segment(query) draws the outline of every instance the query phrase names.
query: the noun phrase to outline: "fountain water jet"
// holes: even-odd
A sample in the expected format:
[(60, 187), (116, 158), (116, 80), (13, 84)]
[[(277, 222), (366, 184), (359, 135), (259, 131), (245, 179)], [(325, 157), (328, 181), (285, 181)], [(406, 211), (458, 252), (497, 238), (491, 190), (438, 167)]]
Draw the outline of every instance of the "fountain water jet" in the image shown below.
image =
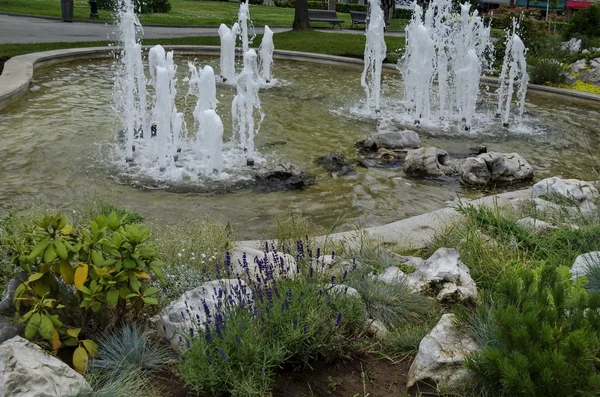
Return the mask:
[(220, 74), (222, 82), (233, 82), (235, 78), (235, 37), (236, 33), (229, 29), (225, 24), (221, 24), (219, 28), (219, 33), (221, 46), (220, 51)]
[[(240, 2), (238, 14), (238, 19), (239, 27), (237, 33), (241, 38), (242, 44), (242, 48), (244, 55), (249, 49), (249, 45), (255, 36), (254, 29), (250, 17), (248, 0)], [(249, 29), (252, 28), (252, 37), (249, 37)]]
[(505, 43), (505, 53), (499, 81), (499, 87), (497, 91), (498, 97), (498, 104), (497, 115), (501, 117), (504, 128), (509, 126), (510, 108), (515, 86), (517, 84), (518, 116), (517, 123), (521, 125), (524, 111), (525, 100), (529, 78), (527, 71), (527, 66), (525, 56), (527, 52), (523, 42), (516, 33), (519, 27), (518, 21), (513, 18), (513, 27), (512, 32), (507, 32)]
[[(248, 165), (253, 165), (255, 158), (254, 136), (259, 132), (261, 124), (264, 118), (264, 114), (261, 108), (261, 103), (258, 95), (260, 84), (256, 78), (257, 74), (257, 54), (252, 48), (244, 54), (244, 65), (242, 70), (237, 77), (237, 93), (232, 102), (233, 140), (239, 139), (238, 143), (245, 152)], [(260, 117), (258, 124), (255, 130), (254, 109), (258, 110)]]
[(273, 52), (274, 50), (273, 35), (273, 31), (265, 24), (263, 38), (258, 53), (259, 51), (260, 61), (259, 76), (261, 83), (266, 84), (270, 84), (271, 80), (273, 79), (272, 74)]
[(367, 107), (374, 108), (378, 114), (380, 110), (381, 84), (382, 65), (387, 50), (384, 38), (384, 33), (385, 21), (382, 9), (378, 0), (369, 0), (369, 12), (368, 17), (369, 23), (366, 30), (366, 43), (364, 57), (364, 69), (361, 75), (361, 84), (365, 90)]

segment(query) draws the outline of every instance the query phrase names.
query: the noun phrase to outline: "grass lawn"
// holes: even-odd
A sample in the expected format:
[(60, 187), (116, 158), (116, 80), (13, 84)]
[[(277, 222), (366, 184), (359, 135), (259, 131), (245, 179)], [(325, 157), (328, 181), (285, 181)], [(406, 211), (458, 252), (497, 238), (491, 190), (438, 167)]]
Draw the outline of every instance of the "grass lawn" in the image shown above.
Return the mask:
[[(188, 0), (171, 0), (172, 10), (168, 13), (161, 13), (145, 14), (141, 16), (141, 22), (145, 24), (217, 26), (223, 23), (230, 25), (237, 20), (238, 3), (218, 1)], [(60, 0), (0, 0), (0, 12), (6, 12), (31, 15), (61, 17)], [(294, 9), (270, 6), (250, 5), (251, 18), (256, 25), (291, 26), (294, 16)], [(78, 20), (88, 20), (90, 9), (87, 0), (74, 0), (74, 18)], [(391, 21), (390, 30), (402, 30), (409, 20), (398, 19)], [(113, 21), (113, 16), (111, 11), (99, 10), (100, 21)], [(350, 13), (338, 13), (338, 17), (346, 21), (343, 26), (350, 27)], [(313, 27), (329, 27), (331, 24), (316, 23)]]
[[(290, 31), (273, 35), (276, 49), (299, 51), (360, 58), (364, 55), (365, 37), (361, 35), (334, 33), (327, 33), (314, 31), (310, 32), (296, 32)], [(108, 41), (99, 41), (97, 42), (60, 43), (14, 44), (0, 44), (0, 57), (10, 57), (33, 52), (72, 48), (103, 46), (108, 45)], [(186, 38), (164, 39), (145, 39), (142, 44), (151, 45), (157, 44), (170, 45), (219, 45), (219, 37), (190, 37)], [(388, 52), (393, 52), (404, 47), (404, 38), (398, 37), (386, 37)], [(262, 36), (257, 36), (252, 46), (256, 48), (260, 43)]]

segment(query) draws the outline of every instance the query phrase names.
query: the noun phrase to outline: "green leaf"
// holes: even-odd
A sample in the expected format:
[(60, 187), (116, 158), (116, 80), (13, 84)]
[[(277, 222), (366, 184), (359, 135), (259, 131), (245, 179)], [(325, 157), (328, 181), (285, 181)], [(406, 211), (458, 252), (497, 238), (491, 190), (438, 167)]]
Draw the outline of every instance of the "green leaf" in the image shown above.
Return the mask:
[(137, 266), (136, 262), (132, 259), (125, 259), (123, 263), (124, 267), (127, 269), (135, 269)]
[(43, 258), (45, 263), (50, 263), (54, 261), (56, 259), (57, 255), (53, 244), (49, 244), (45, 250), (44, 252), (44, 256)]
[(88, 352), (81, 346), (74, 350), (73, 359), (73, 365), (77, 372), (82, 374), (87, 371), (88, 363)]
[(76, 268), (74, 276), (74, 284), (76, 289), (80, 289), (80, 287), (84, 285), (87, 280), (88, 274), (88, 265), (84, 263), (82, 263)]
[(70, 235), (73, 231), (74, 229), (72, 225), (67, 225), (60, 230), (60, 231), (62, 235)]
[[(119, 296), (123, 299), (128, 299), (127, 297), (131, 294), (131, 290), (127, 288), (120, 288), (119, 292)], [(134, 295), (138, 296), (135, 294), (134, 294)]]
[(129, 279), (129, 283), (131, 288), (134, 292), (138, 292), (140, 291), (141, 283), (135, 274), (130, 274)]
[(65, 260), (60, 260), (60, 273), (65, 283), (70, 285), (73, 284), (74, 280), (74, 276), (75, 270), (71, 265), (69, 261)]
[(57, 254), (61, 259), (66, 260), (68, 257), (68, 252), (66, 247), (63, 243), (63, 242), (57, 239), (58, 240), (54, 240), (54, 247)]
[(152, 297), (144, 297), (143, 300), (146, 304), (154, 305), (158, 305), (158, 300), (156, 298)]
[(74, 338), (77, 338), (81, 330), (81, 328), (69, 328), (71, 329), (67, 329), (66, 333), (70, 336)]
[(107, 304), (112, 307), (116, 306), (119, 296), (119, 290), (118, 290), (114, 288), (112, 289), (110, 289), (107, 294)]
[(42, 315), (40, 319), (39, 332), (42, 337), (43, 338), (51, 342), (54, 329), (54, 326), (51, 319), (48, 315)]
[(90, 340), (83, 340), (82, 342), (85, 348), (89, 354), (92, 358), (96, 357), (98, 348), (97, 344), (94, 341)]
[(41, 318), (40, 314), (36, 312), (32, 315), (27, 324), (25, 328), (24, 335), (26, 339), (31, 340), (35, 337), (38, 332), (40, 324)]
[(30, 275), (28, 279), (28, 282), (32, 282), (38, 280), (46, 274), (44, 273), (34, 273)]
[(98, 251), (92, 251), (91, 255), (93, 264), (99, 267), (102, 267), (104, 264), (104, 259), (102, 253)]
[(62, 323), (58, 318), (58, 315), (48, 315), (51, 320), (54, 327), (55, 328), (62, 328), (63, 324)]
[(78, 341), (76, 338), (70, 337), (72, 338), (68, 338), (65, 340), (63, 342), (64, 345), (69, 347), (73, 347), (78, 345)]
[(159, 291), (158, 288), (154, 287), (149, 287), (151, 288), (146, 289), (143, 294), (146, 297), (152, 296), (156, 294)]
[(50, 243), (50, 242), (47, 238), (36, 245), (31, 252), (27, 257), (28, 261), (32, 261), (43, 253), (46, 249)]

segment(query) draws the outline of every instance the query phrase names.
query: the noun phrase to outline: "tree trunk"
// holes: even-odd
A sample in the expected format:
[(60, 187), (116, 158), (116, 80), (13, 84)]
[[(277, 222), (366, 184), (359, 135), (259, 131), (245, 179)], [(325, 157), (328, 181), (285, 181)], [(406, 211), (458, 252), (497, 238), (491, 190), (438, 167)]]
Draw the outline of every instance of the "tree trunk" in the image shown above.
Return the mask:
[(336, 2), (338, 1), (334, 0), (328, 0), (328, 10), (335, 10)]
[(300, 31), (312, 30), (309, 20), (308, 11), (308, 0), (296, 0), (295, 9), (295, 15), (293, 25), (293, 30), (296, 31), (302, 30)]

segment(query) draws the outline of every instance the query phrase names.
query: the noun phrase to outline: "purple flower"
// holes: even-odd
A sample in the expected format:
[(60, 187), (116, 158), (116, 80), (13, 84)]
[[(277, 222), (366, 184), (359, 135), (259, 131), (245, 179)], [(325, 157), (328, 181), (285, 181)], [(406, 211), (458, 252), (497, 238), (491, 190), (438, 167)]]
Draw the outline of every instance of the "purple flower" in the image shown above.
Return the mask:
[(242, 342), (241, 343), (241, 338), (240, 336), (236, 336), (236, 338), (237, 344), (241, 346)]
[(194, 330), (191, 326), (189, 330), (190, 332), (190, 337), (193, 338), (194, 338)]
[(218, 263), (215, 263), (216, 271), (216, 275), (217, 279), (220, 279), (221, 277), (221, 273), (220, 268)]
[(224, 350), (223, 349), (219, 349), (219, 352), (224, 361), (227, 362), (229, 361), (227, 356)]
[(306, 335), (307, 333), (307, 323), (304, 323), (303, 330), (303, 334)]
[(298, 320), (297, 317), (294, 317), (293, 320), (293, 330), (296, 330), (298, 324)]
[(342, 313), (341, 312), (337, 312), (337, 316), (335, 325), (338, 326), (341, 324), (342, 317)]
[(335, 259), (335, 251), (332, 251), (332, 255), (331, 253), (332, 257), (332, 260)]
[(210, 351), (207, 347), (207, 349), (205, 349), (205, 353), (207, 361), (210, 361)]
[(208, 332), (206, 332), (205, 336), (207, 343), (212, 344), (213, 342), (212, 335), (209, 330)]
[(347, 269), (343, 274), (343, 280), (346, 280), (348, 272)]
[(335, 275), (332, 275), (331, 280), (332, 285), (335, 281), (335, 277), (336, 279)]

